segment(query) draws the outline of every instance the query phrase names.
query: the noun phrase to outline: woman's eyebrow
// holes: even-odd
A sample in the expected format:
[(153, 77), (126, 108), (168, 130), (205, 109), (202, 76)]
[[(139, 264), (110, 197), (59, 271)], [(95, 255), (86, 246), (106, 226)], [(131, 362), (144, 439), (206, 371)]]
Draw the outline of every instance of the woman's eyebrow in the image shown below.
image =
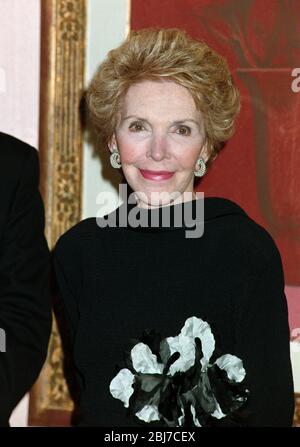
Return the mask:
[(200, 127), (200, 123), (193, 119), (187, 118), (185, 119), (174, 121), (174, 124), (181, 124), (188, 121), (195, 123), (198, 127)]
[[(177, 120), (172, 123), (175, 124), (183, 124), (185, 122), (189, 121), (195, 123), (200, 129), (200, 123), (193, 119), (189, 118), (184, 118), (186, 119)], [(124, 117), (123, 121), (128, 120), (126, 119), (134, 118), (140, 121), (147, 122), (149, 121), (145, 118), (139, 117), (135, 115), (130, 115), (125, 117)]]
[(123, 121), (124, 121), (128, 119), (133, 118), (137, 119), (141, 121), (147, 121), (147, 120), (146, 118), (142, 118), (135, 115), (130, 115), (125, 117), (124, 116)]

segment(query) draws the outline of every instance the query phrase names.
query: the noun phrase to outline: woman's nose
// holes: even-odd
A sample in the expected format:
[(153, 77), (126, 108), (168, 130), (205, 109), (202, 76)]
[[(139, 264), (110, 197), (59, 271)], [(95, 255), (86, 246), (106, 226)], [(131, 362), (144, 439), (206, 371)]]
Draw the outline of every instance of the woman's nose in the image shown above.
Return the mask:
[(168, 156), (168, 145), (165, 137), (163, 136), (152, 136), (150, 143), (149, 141), (150, 147), (149, 151), (150, 153), (152, 158), (156, 160), (160, 160)]

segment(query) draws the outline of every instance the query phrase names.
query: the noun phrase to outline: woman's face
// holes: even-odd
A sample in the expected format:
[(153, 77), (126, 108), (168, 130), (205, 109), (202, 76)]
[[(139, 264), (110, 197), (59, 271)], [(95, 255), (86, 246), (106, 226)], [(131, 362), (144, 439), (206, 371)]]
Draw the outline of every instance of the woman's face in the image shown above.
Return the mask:
[[(184, 192), (193, 193), (194, 172), (197, 168), (197, 160), (201, 155), (206, 162), (208, 158), (205, 143), (205, 133), (202, 115), (196, 108), (193, 98), (187, 89), (171, 81), (142, 81), (131, 86), (128, 90), (121, 107), (117, 126), (109, 147), (112, 153), (115, 143), (119, 149), (124, 176), (137, 197), (138, 205), (143, 208), (150, 208), (190, 200), (183, 197)], [(159, 175), (162, 170), (163, 174)]]

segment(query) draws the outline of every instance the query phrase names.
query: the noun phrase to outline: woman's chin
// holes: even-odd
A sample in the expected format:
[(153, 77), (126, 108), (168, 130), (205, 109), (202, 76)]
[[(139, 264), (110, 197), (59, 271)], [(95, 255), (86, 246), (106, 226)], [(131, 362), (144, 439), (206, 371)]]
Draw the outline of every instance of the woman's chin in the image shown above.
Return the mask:
[(148, 208), (155, 207), (172, 205), (181, 194), (177, 191), (178, 192), (170, 191), (171, 192), (165, 191), (160, 193), (160, 191), (156, 193), (155, 191), (148, 193), (145, 191), (141, 191), (141, 193), (136, 193), (138, 201), (138, 206), (144, 208)]

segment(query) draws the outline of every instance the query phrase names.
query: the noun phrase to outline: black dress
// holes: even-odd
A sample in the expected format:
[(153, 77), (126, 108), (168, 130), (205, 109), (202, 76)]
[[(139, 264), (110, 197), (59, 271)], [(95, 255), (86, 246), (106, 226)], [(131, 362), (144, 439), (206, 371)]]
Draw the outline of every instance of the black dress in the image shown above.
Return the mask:
[[(270, 234), (254, 221), (235, 203), (227, 199), (212, 197), (191, 200), (194, 213), (199, 200), (204, 200), (204, 232), (200, 238), (186, 237), (186, 225), (176, 226), (174, 218), (181, 204), (171, 205), (171, 226), (165, 227), (159, 219), (159, 227), (136, 227), (132, 223), (122, 228), (120, 216), (126, 214), (133, 206), (125, 202), (108, 217), (116, 217), (116, 226), (98, 227), (96, 217), (84, 220), (65, 233), (58, 241), (54, 254), (55, 266), (60, 293), (71, 329), (72, 352), (81, 389), (80, 410), (80, 426), (138, 426), (137, 418), (128, 416), (122, 402), (112, 397), (108, 386), (121, 367), (125, 349), (130, 339), (139, 337), (145, 329), (156, 329), (164, 337), (177, 335), (188, 317), (197, 316), (211, 325), (220, 354), (234, 354), (243, 360), (250, 395), (247, 404), (249, 412), (246, 426), (291, 426), (294, 408), (293, 385), (289, 346), (289, 333), (286, 298), (284, 292), (284, 279), (280, 254)], [(149, 218), (148, 225), (160, 210), (140, 210), (140, 215)]]

